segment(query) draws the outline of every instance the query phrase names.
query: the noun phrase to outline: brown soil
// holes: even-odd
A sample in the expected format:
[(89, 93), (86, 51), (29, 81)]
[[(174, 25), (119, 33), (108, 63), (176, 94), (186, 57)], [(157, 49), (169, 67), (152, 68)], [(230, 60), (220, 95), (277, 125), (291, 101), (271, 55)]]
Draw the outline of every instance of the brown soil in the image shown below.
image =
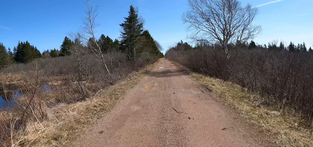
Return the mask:
[(277, 146), (269, 142), (269, 137), (261, 130), (239, 117), (232, 109), (220, 102), (216, 101), (210, 90), (189, 78), (187, 73), (181, 71), (174, 65), (166, 59), (162, 59), (149, 75), (143, 78), (127, 95), (123, 100), (119, 102), (107, 116), (97, 121), (99, 122), (77, 141), (76, 146), (89, 147), (113, 147), (140, 146), (144, 147), (151, 146), (192, 146), (197, 147), (220, 146), (236, 146), (240, 147), (253, 146)]

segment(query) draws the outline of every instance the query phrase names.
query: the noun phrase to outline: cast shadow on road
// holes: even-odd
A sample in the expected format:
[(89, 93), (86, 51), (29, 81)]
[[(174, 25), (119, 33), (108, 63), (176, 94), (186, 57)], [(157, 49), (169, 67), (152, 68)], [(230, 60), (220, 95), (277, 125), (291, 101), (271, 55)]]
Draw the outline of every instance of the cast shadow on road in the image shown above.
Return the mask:
[(160, 78), (163, 77), (173, 77), (177, 76), (188, 75), (189, 73), (188, 71), (182, 70), (177, 70), (173, 71), (169, 70), (166, 70), (162, 71), (156, 71), (150, 72), (149, 76), (152, 77)]

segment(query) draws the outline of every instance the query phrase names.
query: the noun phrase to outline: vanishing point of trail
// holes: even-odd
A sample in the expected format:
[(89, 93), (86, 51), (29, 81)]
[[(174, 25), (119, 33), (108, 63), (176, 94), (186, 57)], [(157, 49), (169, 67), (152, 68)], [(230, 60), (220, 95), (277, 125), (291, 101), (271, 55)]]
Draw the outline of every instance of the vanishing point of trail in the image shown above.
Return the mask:
[(111, 112), (97, 122), (76, 144), (77, 146), (88, 147), (156, 147), (163, 146), (180, 147), (184, 146), (189, 147), (226, 147), (235, 146), (239, 147), (256, 146), (271, 146), (266, 140), (263, 134), (254, 127), (250, 125), (230, 108), (217, 101), (213, 94), (200, 84), (190, 79), (188, 75), (182, 71), (166, 59), (161, 59), (149, 75), (144, 77), (133, 89), (128, 92), (127, 96), (114, 107)]

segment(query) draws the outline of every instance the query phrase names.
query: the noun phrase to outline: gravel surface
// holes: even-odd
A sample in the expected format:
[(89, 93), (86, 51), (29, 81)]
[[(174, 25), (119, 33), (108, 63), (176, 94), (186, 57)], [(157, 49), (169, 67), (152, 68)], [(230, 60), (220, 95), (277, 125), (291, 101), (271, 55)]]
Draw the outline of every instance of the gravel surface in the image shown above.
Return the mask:
[(181, 71), (174, 65), (166, 59), (162, 59), (149, 75), (143, 78), (133, 89), (128, 92), (127, 96), (116, 105), (111, 112), (101, 119), (91, 128), (77, 141), (76, 146), (89, 147), (135, 147), (140, 146), (144, 147), (157, 146), (166, 146), (211, 147), (223, 147), (236, 146), (241, 147), (254, 146), (276, 146), (269, 142), (267, 136), (260, 130), (243, 119), (230, 108), (217, 101), (213, 94), (203, 86), (189, 78), (187, 74)]

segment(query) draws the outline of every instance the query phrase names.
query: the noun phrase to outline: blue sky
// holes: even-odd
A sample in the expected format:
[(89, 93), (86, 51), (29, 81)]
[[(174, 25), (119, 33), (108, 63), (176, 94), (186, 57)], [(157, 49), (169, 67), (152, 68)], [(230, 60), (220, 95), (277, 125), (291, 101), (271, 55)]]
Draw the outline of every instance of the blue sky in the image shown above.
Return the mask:
[[(70, 32), (76, 32), (83, 26), (82, 22), (85, 16), (86, 5), (83, 0), (1, 0), (0, 11), (0, 41), (8, 48), (12, 48), (17, 45), (18, 41), (24, 41), (28, 40), (31, 44), (36, 46), (41, 51), (54, 48), (59, 49), (65, 36), (69, 35)], [(138, 7), (140, 16), (145, 20), (144, 28), (150, 31), (150, 33), (163, 47), (166, 50), (180, 40), (192, 42), (187, 37), (192, 34), (187, 30), (187, 25), (182, 22), (182, 14), (188, 10), (188, 0), (90, 0), (92, 5), (98, 7), (98, 14), (96, 22), (99, 26), (95, 29), (97, 38), (102, 34), (108, 35), (113, 39), (119, 39), (121, 28), (119, 24), (123, 22), (128, 13), (130, 4)], [(254, 40), (260, 44), (266, 44), (273, 41), (284, 41), (286, 45), (291, 41), (298, 43), (306, 42), (307, 47), (313, 46), (313, 13), (312, 8), (313, 4), (313, 0), (240, 0), (243, 5), (250, 4), (259, 8), (259, 13), (254, 22), (255, 25), (261, 25), (262, 31)]]

